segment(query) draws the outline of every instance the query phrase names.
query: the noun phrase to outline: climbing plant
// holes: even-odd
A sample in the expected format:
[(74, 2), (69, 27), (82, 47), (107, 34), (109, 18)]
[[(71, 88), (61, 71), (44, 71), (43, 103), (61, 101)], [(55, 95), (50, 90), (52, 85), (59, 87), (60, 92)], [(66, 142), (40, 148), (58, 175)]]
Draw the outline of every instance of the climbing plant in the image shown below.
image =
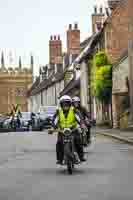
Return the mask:
[(95, 97), (100, 101), (105, 104), (109, 104), (111, 100), (112, 88), (112, 67), (108, 60), (107, 55), (102, 51), (101, 51), (97, 53), (96, 54), (94, 57), (93, 64), (93, 68), (91, 76), (92, 76), (91, 81), (92, 79), (92, 92)]
[[(94, 96), (102, 105), (103, 109), (103, 113), (106, 113), (104, 112), (105, 110), (107, 111), (109, 106), (107, 106), (111, 103), (112, 93), (112, 67), (105, 52), (103, 51), (98, 51), (100, 52), (96, 53), (93, 59), (93, 61), (91, 61), (91, 90), (92, 96)], [(107, 115), (109, 115), (109, 112), (107, 112)], [(103, 118), (108, 118), (107, 116)]]

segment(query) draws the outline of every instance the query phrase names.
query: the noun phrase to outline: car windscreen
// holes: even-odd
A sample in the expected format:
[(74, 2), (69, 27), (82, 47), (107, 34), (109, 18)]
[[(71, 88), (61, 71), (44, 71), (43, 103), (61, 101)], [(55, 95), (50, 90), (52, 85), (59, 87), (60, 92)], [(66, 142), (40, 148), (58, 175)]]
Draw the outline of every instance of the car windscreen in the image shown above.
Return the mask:
[(42, 112), (38, 115), (41, 117), (46, 117), (46, 113), (44, 112)]
[(47, 116), (53, 116), (54, 115), (56, 111), (56, 107), (48, 107), (46, 113)]
[(31, 117), (31, 113), (27, 113), (29, 112), (25, 113), (22, 113), (22, 118), (25, 119), (30, 119)]

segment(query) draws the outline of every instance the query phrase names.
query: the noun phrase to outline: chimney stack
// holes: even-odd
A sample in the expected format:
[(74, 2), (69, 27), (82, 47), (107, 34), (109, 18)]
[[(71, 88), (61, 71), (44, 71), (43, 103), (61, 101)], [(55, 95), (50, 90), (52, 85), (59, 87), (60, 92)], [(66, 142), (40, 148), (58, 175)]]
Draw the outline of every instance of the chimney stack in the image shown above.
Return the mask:
[(57, 36), (55, 35), (50, 37), (49, 46), (49, 63), (51, 64), (55, 64), (62, 63), (62, 42), (60, 38), (60, 35)]
[(67, 52), (70, 56), (70, 54), (75, 54), (73, 55), (81, 53), (80, 52), (80, 30), (78, 29), (78, 25), (79, 24), (75, 23), (73, 28), (72, 29), (72, 24), (69, 24), (69, 28), (67, 32)]
[(103, 22), (105, 15), (103, 12), (103, 10), (102, 5), (100, 8), (98, 13), (97, 10), (97, 6), (95, 6), (94, 9), (94, 14), (92, 14), (92, 32), (95, 33), (100, 30), (101, 30)]

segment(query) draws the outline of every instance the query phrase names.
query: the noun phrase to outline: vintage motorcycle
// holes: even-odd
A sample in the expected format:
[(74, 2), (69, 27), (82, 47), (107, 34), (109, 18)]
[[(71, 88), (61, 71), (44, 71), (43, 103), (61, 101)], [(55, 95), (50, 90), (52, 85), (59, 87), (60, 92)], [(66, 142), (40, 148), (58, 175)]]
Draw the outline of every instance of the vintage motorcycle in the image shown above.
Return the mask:
[[(63, 135), (64, 154), (64, 157), (63, 164), (67, 166), (67, 170), (69, 174), (72, 174), (73, 172), (74, 166), (78, 164), (80, 164), (80, 160), (77, 152), (75, 147), (74, 136), (76, 134), (76, 130), (78, 129), (65, 128), (62, 130), (55, 130), (59, 132)], [(49, 134), (53, 134), (54, 131), (53, 130), (49, 130), (48, 132)], [(84, 138), (84, 140), (85, 140), (84, 136), (80, 136)]]
[(80, 160), (76, 151), (74, 140), (74, 138), (75, 130), (73, 130), (69, 128), (65, 128), (63, 131), (63, 136), (64, 152), (64, 163), (67, 167), (67, 170), (69, 174), (72, 174), (73, 170), (75, 164), (79, 164), (80, 162)]

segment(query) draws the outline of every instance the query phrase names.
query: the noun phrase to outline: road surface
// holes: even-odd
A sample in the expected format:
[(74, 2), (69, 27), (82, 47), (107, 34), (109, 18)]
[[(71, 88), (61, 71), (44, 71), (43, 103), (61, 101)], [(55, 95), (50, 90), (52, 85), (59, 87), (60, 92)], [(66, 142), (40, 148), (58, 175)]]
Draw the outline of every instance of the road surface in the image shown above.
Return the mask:
[(56, 166), (55, 153), (55, 148), (56, 136), (48, 136), (46, 132), (38, 132), (32, 133), (9, 133), (0, 134), (0, 200), (69, 200), (133, 200), (133, 146), (128, 145), (102, 136), (97, 136), (95, 143), (90, 148), (88, 156), (88, 161), (76, 168), (72, 176), (67, 174), (64, 167)]

